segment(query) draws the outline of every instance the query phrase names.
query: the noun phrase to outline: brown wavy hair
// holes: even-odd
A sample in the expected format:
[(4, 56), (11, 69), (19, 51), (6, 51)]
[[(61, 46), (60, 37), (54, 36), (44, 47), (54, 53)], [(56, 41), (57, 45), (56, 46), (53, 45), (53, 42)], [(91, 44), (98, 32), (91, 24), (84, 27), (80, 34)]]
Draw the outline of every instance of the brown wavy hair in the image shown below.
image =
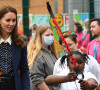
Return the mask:
[[(17, 13), (16, 9), (10, 6), (3, 6), (0, 10), (0, 18), (1, 20), (4, 16), (6, 14), (10, 12), (13, 12), (16, 16), (16, 23), (15, 27), (11, 33), (11, 37), (14, 42), (17, 46), (21, 46), (23, 49), (24, 45), (25, 47), (27, 43), (23, 40), (23, 36), (19, 34), (18, 34), (17, 21)], [(2, 34), (1, 31), (2, 27), (0, 27), (0, 36)]]

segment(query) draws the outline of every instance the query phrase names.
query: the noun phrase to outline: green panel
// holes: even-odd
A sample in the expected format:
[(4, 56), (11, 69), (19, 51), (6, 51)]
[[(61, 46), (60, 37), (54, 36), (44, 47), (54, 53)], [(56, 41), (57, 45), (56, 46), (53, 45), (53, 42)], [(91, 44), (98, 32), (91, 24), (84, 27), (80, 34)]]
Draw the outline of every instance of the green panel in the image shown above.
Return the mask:
[[(89, 19), (91, 19), (95, 18), (94, 11), (94, 0), (89, 0)], [(90, 30), (90, 41), (94, 39), (93, 38)]]
[(22, 0), (23, 12), (23, 26), (24, 36), (25, 34), (28, 38), (29, 40), (29, 0)]

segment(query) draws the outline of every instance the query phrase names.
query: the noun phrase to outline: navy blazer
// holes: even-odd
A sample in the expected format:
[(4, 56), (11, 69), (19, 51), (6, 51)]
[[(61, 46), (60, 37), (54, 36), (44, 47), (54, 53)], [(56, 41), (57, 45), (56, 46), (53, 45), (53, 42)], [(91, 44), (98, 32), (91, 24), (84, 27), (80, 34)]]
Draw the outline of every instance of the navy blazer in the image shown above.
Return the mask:
[(15, 82), (16, 90), (30, 90), (30, 83), (29, 74), (29, 70), (27, 60), (27, 46), (26, 46), (23, 48), (22, 48), (18, 46), (16, 46), (12, 41), (12, 52), (13, 50), (12, 55), (13, 53), (12, 57), (12, 61), (14, 70), (14, 74)]

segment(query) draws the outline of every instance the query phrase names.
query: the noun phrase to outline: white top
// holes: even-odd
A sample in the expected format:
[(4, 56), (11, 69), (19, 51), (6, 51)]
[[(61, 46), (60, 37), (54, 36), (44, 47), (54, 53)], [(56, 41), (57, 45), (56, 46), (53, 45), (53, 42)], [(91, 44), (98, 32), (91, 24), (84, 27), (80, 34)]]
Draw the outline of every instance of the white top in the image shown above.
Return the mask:
[[(79, 82), (78, 84), (79, 80), (75, 80), (77, 81), (63, 83), (60, 84), (59, 87), (58, 87), (55, 89), (62, 90), (82, 90), (80, 88), (80, 84)], [(93, 79), (97, 80), (95, 76), (91, 73), (90, 72), (86, 72), (85, 74), (84, 72), (84, 80), (86, 80), (90, 78), (95, 78)], [(68, 74), (64, 71), (62, 71), (64, 76)], [(79, 77), (81, 80), (82, 76), (83, 75), (78, 75), (78, 79)]]
[[(90, 55), (87, 56), (91, 59), (88, 59), (88, 64), (85, 64), (84, 72), (91, 72), (94, 76), (95, 74), (95, 78), (96, 77), (99, 84), (100, 84), (100, 68), (99, 64), (98, 64), (96, 59), (95, 59)], [(60, 63), (60, 59), (62, 58), (59, 58), (55, 64), (53, 72), (54, 75), (58, 75), (61, 74), (61, 71), (65, 71), (68, 75), (69, 70), (68, 72), (69, 68), (68, 70), (66, 59), (64, 64), (61, 68)]]

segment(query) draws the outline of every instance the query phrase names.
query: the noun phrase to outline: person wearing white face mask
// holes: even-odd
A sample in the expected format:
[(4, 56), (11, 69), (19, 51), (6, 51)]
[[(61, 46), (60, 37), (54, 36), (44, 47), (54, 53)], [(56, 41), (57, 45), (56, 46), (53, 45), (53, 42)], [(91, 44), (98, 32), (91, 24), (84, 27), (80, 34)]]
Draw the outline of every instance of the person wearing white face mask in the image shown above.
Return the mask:
[(28, 48), (28, 59), (30, 71), (31, 88), (31, 90), (53, 90), (53, 87), (51, 86), (47, 86), (45, 82), (44, 83), (45, 78), (49, 75), (52, 75), (53, 73), (53, 68), (55, 63), (57, 59), (56, 49), (55, 46), (54, 42), (53, 31), (51, 27), (47, 25), (42, 25), (38, 26), (38, 27), (34, 36), (30, 42), (29, 41)]
[(30, 40), (33, 38), (38, 26), (35, 24), (33, 24), (31, 28), (32, 36), (31, 34)]
[(44, 39), (43, 44), (47, 46), (51, 45), (53, 43), (54, 39), (54, 37), (52, 36), (49, 37), (45, 36)]

